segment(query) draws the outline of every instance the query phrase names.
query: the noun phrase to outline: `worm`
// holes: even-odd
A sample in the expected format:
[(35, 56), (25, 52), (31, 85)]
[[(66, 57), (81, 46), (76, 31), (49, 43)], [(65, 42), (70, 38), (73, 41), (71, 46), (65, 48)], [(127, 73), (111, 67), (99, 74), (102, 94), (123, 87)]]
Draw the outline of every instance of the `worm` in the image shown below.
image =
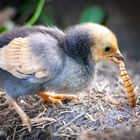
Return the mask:
[(132, 83), (126, 70), (125, 65), (123, 61), (119, 60), (118, 63), (120, 71), (120, 75), (123, 81), (124, 86), (127, 92), (127, 94), (130, 106), (133, 107), (135, 107), (136, 103), (136, 96), (134, 91), (134, 87)]

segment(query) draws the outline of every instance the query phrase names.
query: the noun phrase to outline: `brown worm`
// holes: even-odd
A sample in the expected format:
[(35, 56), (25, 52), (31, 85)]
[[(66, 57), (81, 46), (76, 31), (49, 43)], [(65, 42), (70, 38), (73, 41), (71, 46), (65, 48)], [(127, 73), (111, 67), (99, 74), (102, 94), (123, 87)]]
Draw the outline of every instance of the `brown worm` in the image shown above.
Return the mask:
[(126, 70), (125, 65), (123, 61), (119, 60), (118, 62), (120, 71), (120, 74), (123, 81), (123, 83), (126, 89), (128, 97), (129, 103), (131, 107), (135, 107), (136, 101), (136, 95), (135, 94), (133, 85), (130, 79)]

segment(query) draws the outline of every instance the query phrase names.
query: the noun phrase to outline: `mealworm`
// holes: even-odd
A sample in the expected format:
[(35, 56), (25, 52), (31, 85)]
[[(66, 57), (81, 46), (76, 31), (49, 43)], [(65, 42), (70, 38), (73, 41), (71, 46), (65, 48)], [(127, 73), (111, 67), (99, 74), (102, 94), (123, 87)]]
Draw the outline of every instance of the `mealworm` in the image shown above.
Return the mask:
[(130, 79), (126, 70), (125, 65), (123, 61), (119, 60), (118, 62), (120, 71), (120, 74), (123, 81), (123, 83), (126, 89), (129, 102), (129, 103), (131, 107), (135, 107), (136, 102), (136, 98), (133, 85)]

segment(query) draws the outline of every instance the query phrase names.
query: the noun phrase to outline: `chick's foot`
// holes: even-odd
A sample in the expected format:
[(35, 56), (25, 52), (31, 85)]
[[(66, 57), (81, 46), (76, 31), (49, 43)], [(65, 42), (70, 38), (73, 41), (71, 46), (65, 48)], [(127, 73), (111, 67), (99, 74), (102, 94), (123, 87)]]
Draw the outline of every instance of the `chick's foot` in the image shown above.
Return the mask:
[(56, 119), (45, 117), (43, 117), (39, 115), (37, 117), (33, 118), (29, 118), (28, 116), (23, 110), (17, 103), (15, 100), (9, 97), (7, 97), (8, 102), (11, 106), (12, 105), (19, 115), (20, 116), (23, 123), (23, 125), (25, 125), (28, 129), (29, 132), (31, 132), (31, 125), (36, 124), (38, 124), (44, 122), (54, 122), (55, 120)]
[(62, 104), (63, 106), (62, 101), (67, 100), (74, 100), (72, 101), (77, 102), (78, 97), (75, 95), (70, 95), (60, 94), (56, 94), (48, 92), (41, 92), (37, 95), (40, 96), (43, 100), (44, 101), (50, 104), (56, 104), (62, 106)]

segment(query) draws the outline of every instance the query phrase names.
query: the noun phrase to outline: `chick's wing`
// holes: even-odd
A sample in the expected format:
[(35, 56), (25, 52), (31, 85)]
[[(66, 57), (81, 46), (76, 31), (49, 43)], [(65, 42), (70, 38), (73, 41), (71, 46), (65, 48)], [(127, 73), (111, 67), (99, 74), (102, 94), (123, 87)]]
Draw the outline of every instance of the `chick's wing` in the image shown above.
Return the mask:
[(27, 39), (29, 38), (23, 38), (19, 37), (14, 39), (9, 43), (9, 44), (0, 49), (0, 68), (5, 70), (7, 71), (16, 77), (21, 79), (26, 78), (33, 74), (34, 74), (36, 78), (42, 78), (47, 76), (48, 74), (46, 70), (44, 70), (44, 66), (41, 64), (37, 56), (33, 53), (31, 45), (29, 40)]

